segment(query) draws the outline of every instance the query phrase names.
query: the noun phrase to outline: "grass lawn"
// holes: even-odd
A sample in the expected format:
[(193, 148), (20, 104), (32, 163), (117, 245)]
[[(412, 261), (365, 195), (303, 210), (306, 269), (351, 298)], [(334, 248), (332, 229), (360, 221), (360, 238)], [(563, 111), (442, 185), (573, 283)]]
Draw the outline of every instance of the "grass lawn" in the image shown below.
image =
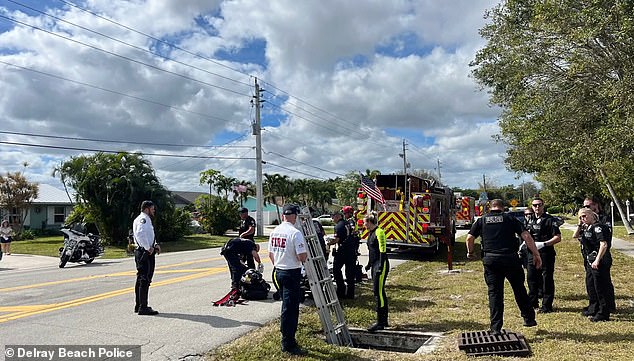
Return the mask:
[[(443, 255), (430, 260), (408, 261), (390, 272), (387, 283), (390, 312), (390, 325), (395, 329), (412, 329), (423, 331), (443, 332), (445, 336), (436, 351), (429, 355), (415, 355), (366, 350), (359, 350), (329, 345), (323, 340), (319, 318), (314, 307), (303, 307), (298, 332), (298, 341), (309, 353), (306, 360), (473, 360), (457, 349), (457, 337), (461, 332), (483, 330), (489, 328), (487, 293), (484, 281), (481, 260), (465, 262), (465, 246), (463, 237), (456, 243), (454, 268), (463, 270), (456, 274), (439, 274), (447, 268)], [(537, 314), (538, 327), (524, 328), (509, 285), (505, 283), (505, 328), (525, 335), (533, 352), (532, 360), (632, 360), (634, 353), (634, 287), (630, 271), (634, 266), (634, 259), (615, 252), (612, 274), (617, 300), (617, 312), (612, 315), (612, 321), (594, 324), (580, 314), (582, 307), (587, 306), (583, 267), (578, 242), (572, 238), (572, 232), (562, 229), (564, 241), (557, 245), (555, 314)], [(280, 351), (279, 321), (275, 321), (209, 353), (206, 360), (257, 360), (290, 359)], [(366, 282), (358, 288), (359, 297), (353, 301), (344, 300), (344, 308), (349, 326), (365, 328), (375, 320), (371, 285)], [(476, 360), (502, 359), (481, 357)]]
[[(12, 253), (30, 254), (59, 257), (59, 248), (63, 246), (63, 235), (58, 236), (43, 237), (32, 240), (13, 241), (11, 246)], [(162, 252), (171, 252), (209, 248), (220, 247), (230, 238), (226, 236), (212, 236), (208, 234), (197, 234), (184, 237), (183, 240), (176, 242), (167, 242), (161, 243)], [(106, 246), (104, 255), (101, 257), (110, 259), (127, 257), (126, 248), (122, 246)], [(260, 242), (268, 240), (268, 237), (256, 237), (256, 241)]]

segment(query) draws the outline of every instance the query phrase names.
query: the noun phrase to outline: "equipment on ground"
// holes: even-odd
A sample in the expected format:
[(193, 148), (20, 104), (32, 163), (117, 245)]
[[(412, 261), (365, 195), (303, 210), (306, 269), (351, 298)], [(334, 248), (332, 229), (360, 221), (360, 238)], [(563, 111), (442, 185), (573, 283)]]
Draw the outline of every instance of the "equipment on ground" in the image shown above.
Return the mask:
[(235, 289), (231, 289), (225, 296), (218, 300), (213, 302), (213, 306), (225, 306), (232, 307), (238, 304), (245, 304), (247, 301), (243, 299), (240, 299), (240, 294), (239, 290)]
[(305, 239), (308, 256), (304, 266), (310, 286), (312, 294), (326, 338), (327, 342), (341, 346), (353, 346), (352, 340), (346, 322), (342, 307), (337, 297), (336, 290), (333, 284), (332, 278), (327, 266), (327, 262), (325, 258), (308, 208), (304, 208), (299, 215), (299, 224)]

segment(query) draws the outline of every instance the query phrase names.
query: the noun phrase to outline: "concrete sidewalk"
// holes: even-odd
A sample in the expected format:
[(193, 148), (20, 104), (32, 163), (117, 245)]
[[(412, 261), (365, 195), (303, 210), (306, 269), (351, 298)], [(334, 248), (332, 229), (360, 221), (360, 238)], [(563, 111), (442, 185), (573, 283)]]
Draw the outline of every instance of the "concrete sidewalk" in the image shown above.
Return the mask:
[[(611, 250), (614, 251), (614, 250), (619, 251), (628, 256), (634, 257), (634, 243), (618, 238), (614, 237), (612, 239), (612, 245)], [(568, 230), (575, 231), (577, 227), (569, 224), (565, 224), (560, 228), (564, 228)]]
[(11, 255), (3, 254), (2, 260), (0, 260), (0, 271), (17, 270), (22, 270), (47, 267), (58, 267), (59, 263), (59, 257), (54, 257), (24, 254), (20, 254), (12, 253)]

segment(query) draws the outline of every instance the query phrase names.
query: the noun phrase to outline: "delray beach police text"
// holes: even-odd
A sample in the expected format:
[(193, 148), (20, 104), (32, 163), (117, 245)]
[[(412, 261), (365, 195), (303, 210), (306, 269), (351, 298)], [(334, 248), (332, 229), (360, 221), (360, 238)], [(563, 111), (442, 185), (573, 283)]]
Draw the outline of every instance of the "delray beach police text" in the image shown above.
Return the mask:
[(5, 348), (5, 359), (8, 361), (43, 361), (72, 360), (102, 360), (137, 361), (141, 360), (141, 354), (140, 345), (35, 345), (7, 345)]

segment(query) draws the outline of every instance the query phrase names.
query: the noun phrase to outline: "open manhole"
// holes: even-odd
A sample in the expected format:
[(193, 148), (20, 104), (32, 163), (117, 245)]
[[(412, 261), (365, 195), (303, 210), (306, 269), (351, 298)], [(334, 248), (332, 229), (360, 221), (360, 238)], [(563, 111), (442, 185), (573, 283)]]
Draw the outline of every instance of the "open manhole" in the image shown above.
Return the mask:
[(383, 330), (371, 333), (363, 329), (350, 328), (349, 332), (353, 342), (354, 347), (364, 349), (369, 349), (385, 351), (408, 353), (423, 354), (430, 353), (436, 348), (438, 340), (443, 336), (439, 333), (429, 333), (417, 331), (399, 330)]

